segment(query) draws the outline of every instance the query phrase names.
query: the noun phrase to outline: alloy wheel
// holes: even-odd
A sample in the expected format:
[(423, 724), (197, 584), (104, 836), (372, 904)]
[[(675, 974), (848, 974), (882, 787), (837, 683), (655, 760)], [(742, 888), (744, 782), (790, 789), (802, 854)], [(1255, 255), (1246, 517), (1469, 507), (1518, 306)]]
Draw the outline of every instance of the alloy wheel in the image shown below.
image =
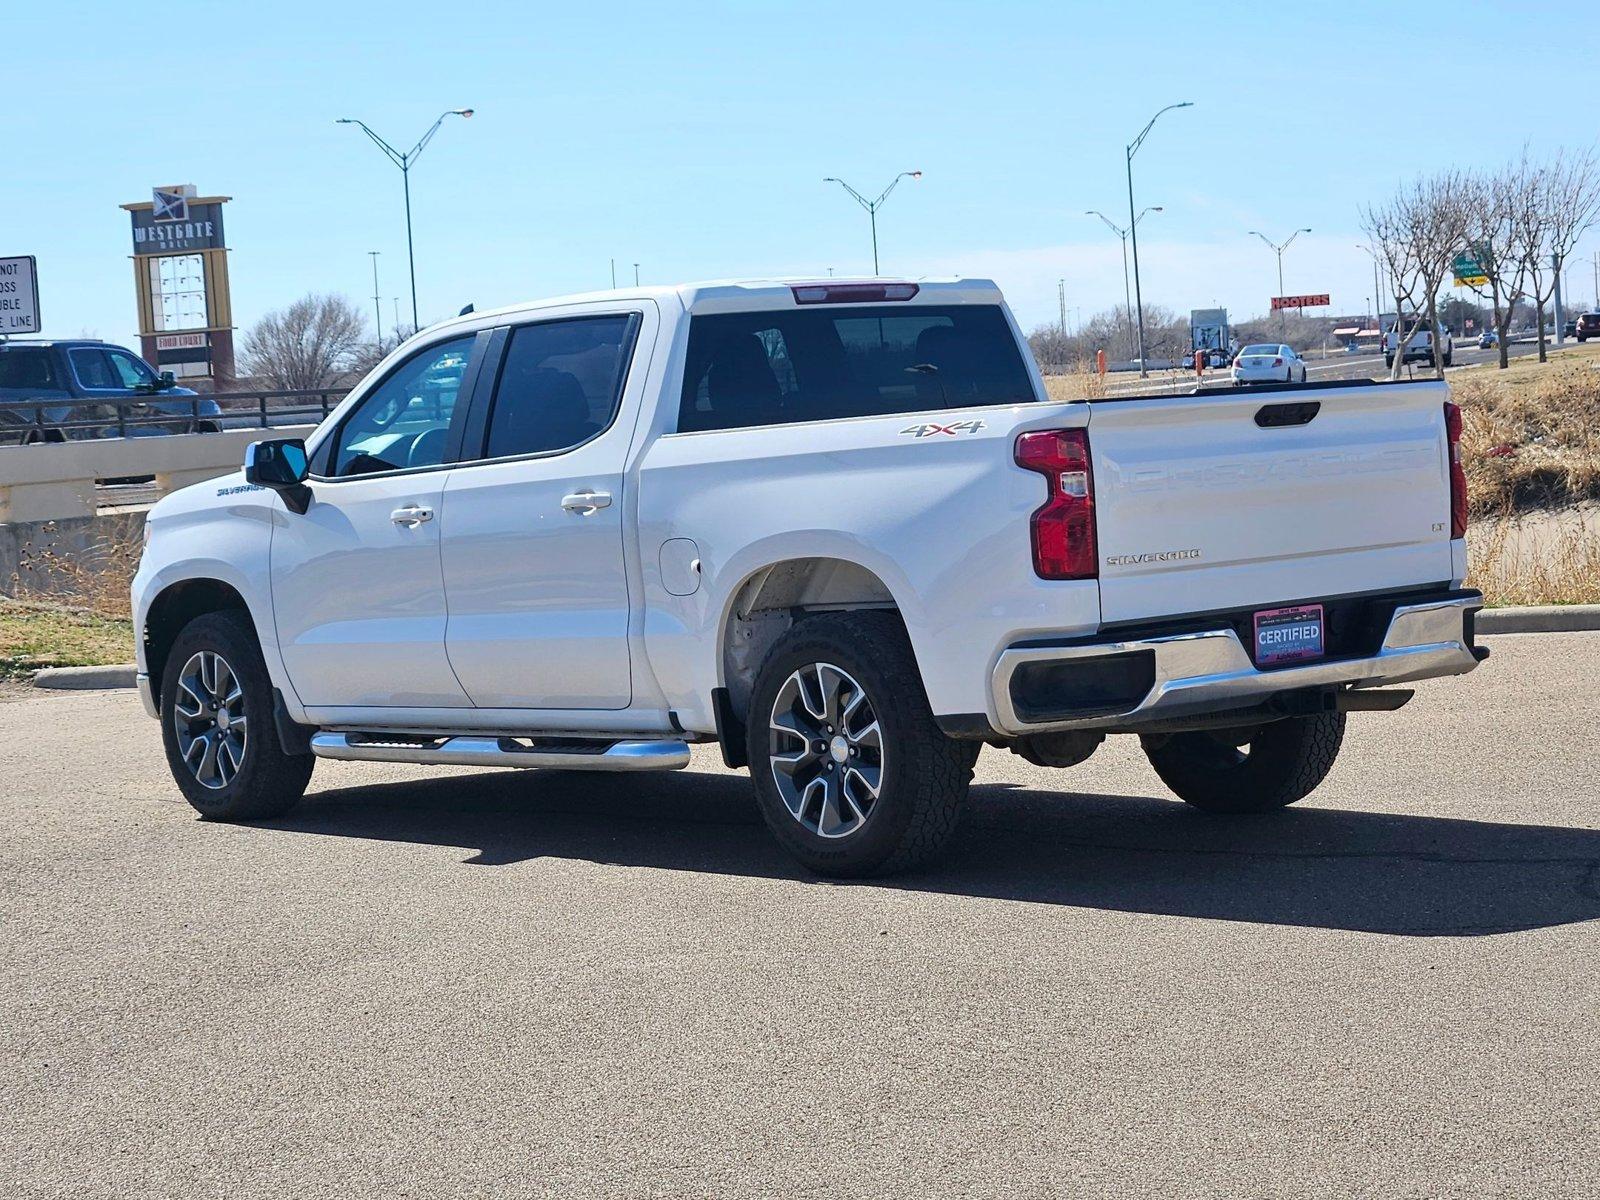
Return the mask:
[(882, 785), (885, 760), (881, 729), (871, 701), (862, 685), (845, 670), (829, 663), (813, 663), (794, 671), (778, 690), (770, 717), (769, 755), (774, 783), (788, 811), (806, 830), (825, 838), (843, 838), (860, 830), (876, 808)]
[(178, 676), (173, 708), (173, 719), (180, 757), (198, 783), (211, 790), (221, 790), (236, 778), (249, 744), (242, 683), (228, 662), (215, 651), (203, 650), (192, 655)]

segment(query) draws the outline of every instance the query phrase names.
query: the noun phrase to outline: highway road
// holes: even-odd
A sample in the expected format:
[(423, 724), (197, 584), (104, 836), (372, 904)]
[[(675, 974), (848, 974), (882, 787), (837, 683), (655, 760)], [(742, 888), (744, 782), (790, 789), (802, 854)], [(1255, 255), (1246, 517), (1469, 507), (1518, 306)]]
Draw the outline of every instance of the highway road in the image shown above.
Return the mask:
[[(1324, 359), (1313, 352), (1307, 352), (1308, 381), (1313, 382), (1342, 379), (1384, 379), (1388, 373), (1380, 353), (1355, 354), (1333, 353)], [(1131, 373), (1117, 373), (1108, 377), (1106, 388), (1111, 396), (1171, 391), (1174, 386), (1192, 387), (1196, 379), (1192, 371), (1170, 372), (1161, 370), (1144, 381)], [(1453, 357), (1453, 366), (1447, 370), (1447, 377), (1464, 369), (1498, 362), (1498, 349), (1478, 349), (1474, 342), (1458, 342)], [(1508, 357), (1515, 358), (1537, 354), (1537, 341), (1513, 341), (1508, 348)], [(1206, 371), (1203, 386), (1230, 386), (1228, 371)], [(1408, 368), (1408, 376), (1425, 377), (1432, 371), (1427, 364), (1417, 363)], [(1572, 339), (1567, 339), (1567, 347), (1577, 345)], [(1552, 342), (1548, 348), (1553, 352), (1557, 349)]]
[(1263, 818), (1207, 818), (1168, 798), (1127, 738), (1065, 773), (986, 749), (960, 847), (943, 867), (903, 879), (843, 886), (806, 877), (776, 850), (753, 812), (746, 784), (701, 749), (690, 772), (639, 779), (321, 764), (306, 805), (290, 818), (250, 828), (198, 822), (166, 778), (156, 733), (130, 693), (8, 694), (0, 704), (0, 980), (0, 1186), (7, 1197), (884, 1196), (1592, 1196), (1600, 1193), (1600, 973), (1600, 633), (1489, 638), (1495, 656), (1467, 679), (1426, 683), (1402, 712), (1358, 715), (1333, 776), (1306, 804)]

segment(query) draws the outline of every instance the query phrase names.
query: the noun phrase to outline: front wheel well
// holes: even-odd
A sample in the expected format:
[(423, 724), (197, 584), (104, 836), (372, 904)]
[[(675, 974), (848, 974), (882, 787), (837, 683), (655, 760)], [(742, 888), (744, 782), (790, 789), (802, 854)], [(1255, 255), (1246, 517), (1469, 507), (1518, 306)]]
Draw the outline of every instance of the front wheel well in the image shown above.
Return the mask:
[(170, 650), (182, 629), (198, 617), (213, 612), (235, 610), (249, 616), (248, 606), (241, 594), (229, 584), (214, 579), (200, 578), (179, 581), (170, 585), (159, 594), (148, 610), (143, 631), (145, 661), (152, 687), (159, 690)]

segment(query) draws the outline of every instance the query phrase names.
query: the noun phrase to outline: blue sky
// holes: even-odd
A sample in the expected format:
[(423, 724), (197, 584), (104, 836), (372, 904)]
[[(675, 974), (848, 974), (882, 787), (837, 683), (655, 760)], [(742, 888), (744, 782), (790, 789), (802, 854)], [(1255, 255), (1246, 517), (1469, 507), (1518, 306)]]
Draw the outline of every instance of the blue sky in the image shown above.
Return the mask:
[[(370, 250), (379, 250), (385, 327), (407, 287), (400, 174), (342, 116), (359, 116), (392, 141), (409, 145), (444, 108), (475, 107), (474, 119), (447, 123), (412, 174), (423, 322), (459, 310), (606, 286), (613, 256), (621, 279), (653, 283), (775, 273), (867, 272), (871, 264), (866, 215), (823, 176), (836, 175), (873, 194), (899, 170), (920, 169), (879, 214), (884, 273), (991, 275), (1001, 283), (1026, 326), (1056, 319), (1056, 279), (1085, 316), (1122, 299), (1120, 245), (1085, 209), (1127, 218), (1121, 149), (1159, 106), (1186, 99), (1196, 107), (1165, 115), (1134, 163), (1138, 203), (1165, 206), (1140, 227), (1145, 298), (1182, 310), (1219, 303), (1241, 318), (1263, 310), (1276, 287), (1274, 258), (1247, 229), (1278, 236), (1311, 225), (1285, 258), (1286, 291), (1330, 291), (1340, 310), (1360, 311), (1372, 290), (1370, 262), (1357, 250), (1360, 205), (1417, 172), (1591, 143), (1600, 29), (1583, 21), (1505, 19), (1492, 4), (1141, 4), (884, 2), (535, 4), (488, 0), (465, 3), (125, 3), (8, 4), (0, 252), (38, 255), (46, 333), (132, 339), (136, 328), (125, 201), (147, 199), (151, 185), (185, 182), (236, 198), (226, 211), (236, 314), (240, 326), (310, 290), (343, 292), (371, 307)], [(1403, 138), (1373, 119), (1378, 103), (1403, 109)], [(1579, 299), (1594, 292), (1588, 261), (1568, 275)]]

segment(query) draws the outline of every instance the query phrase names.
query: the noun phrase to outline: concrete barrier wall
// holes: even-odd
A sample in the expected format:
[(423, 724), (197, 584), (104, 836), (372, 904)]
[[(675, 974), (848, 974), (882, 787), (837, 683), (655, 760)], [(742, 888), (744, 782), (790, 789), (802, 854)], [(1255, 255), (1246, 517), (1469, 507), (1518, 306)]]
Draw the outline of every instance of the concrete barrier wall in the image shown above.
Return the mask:
[(240, 469), (246, 445), (264, 438), (306, 437), (316, 426), (307, 425), (286, 428), (230, 430), (213, 433), (90, 440), (0, 448), (0, 524), (52, 521), (91, 517), (96, 513), (95, 487), (98, 480), (153, 476), (162, 495)]

